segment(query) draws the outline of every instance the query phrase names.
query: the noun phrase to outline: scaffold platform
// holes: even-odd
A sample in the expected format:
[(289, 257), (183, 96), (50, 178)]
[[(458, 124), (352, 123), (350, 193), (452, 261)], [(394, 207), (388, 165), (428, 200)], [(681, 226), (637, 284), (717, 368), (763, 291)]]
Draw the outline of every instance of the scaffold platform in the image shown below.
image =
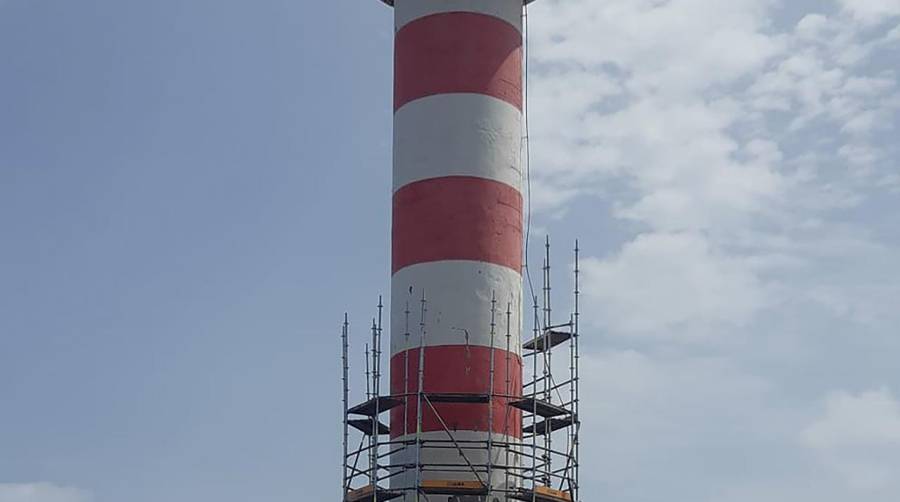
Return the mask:
[[(375, 427), (373, 424), (374, 419), (349, 419), (347, 424), (369, 436), (373, 435)], [(390, 434), (390, 430), (389, 426), (377, 421), (378, 435), (386, 435)]]
[(545, 435), (574, 425), (578, 425), (577, 415), (576, 417), (558, 418), (549, 418), (523, 428), (523, 433), (527, 435), (536, 433), (539, 435)]
[(486, 404), (490, 402), (491, 395), (487, 394), (473, 394), (451, 393), (425, 393), (425, 395), (430, 402), (435, 403), (462, 404)]
[(351, 408), (346, 411), (350, 414), (373, 417), (377, 414), (383, 413), (402, 404), (402, 400), (395, 399), (389, 396), (379, 396), (370, 399), (367, 401)]
[(570, 410), (560, 405), (556, 405), (533, 397), (529, 397), (520, 400), (509, 402), (511, 406), (526, 412), (535, 414), (545, 418), (550, 418), (562, 416), (570, 414)]
[(464, 481), (442, 480), (426, 480), (421, 482), (420, 487), (420, 491), (427, 495), (448, 495), (471, 496), (479, 496), (488, 494), (488, 489), (481, 481)]
[(541, 335), (528, 341), (523, 344), (523, 349), (534, 352), (545, 352), (570, 340), (573, 335), (570, 331), (564, 331), (552, 329), (547, 329)]
[(528, 502), (572, 502), (572, 498), (569, 492), (554, 489), (542, 486), (538, 486), (533, 489), (522, 489), (510, 495), (510, 498)]
[(345, 499), (345, 502), (365, 502), (388, 501), (404, 496), (402, 492), (389, 490), (379, 487), (375, 487), (371, 485), (367, 485), (367, 486), (347, 492)]

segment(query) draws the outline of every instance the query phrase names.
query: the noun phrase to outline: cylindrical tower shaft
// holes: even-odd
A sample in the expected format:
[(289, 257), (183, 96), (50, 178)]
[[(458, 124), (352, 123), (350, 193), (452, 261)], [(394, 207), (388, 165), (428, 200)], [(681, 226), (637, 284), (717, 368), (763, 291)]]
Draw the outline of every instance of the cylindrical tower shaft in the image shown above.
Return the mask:
[[(521, 439), (521, 414), (507, 405), (507, 382), (511, 382), (513, 396), (521, 395), (522, 364), (520, 354), (522, 287), (522, 172), (520, 163), (522, 134), (522, 0), (395, 0), (395, 49), (391, 355), (391, 392), (396, 395), (417, 392), (417, 383), (407, 375), (419, 375), (419, 363), (423, 364), (423, 388), (426, 393), (494, 395), (493, 404), (435, 404), (437, 415), (424, 403), (421, 415), (414, 399), (391, 411), (391, 430), (395, 438), (416, 430), (420, 415), (422, 439), (447, 440), (446, 425), (457, 441), (487, 441), (491, 434), (496, 445)], [(474, 480), (476, 475), (466, 471), (467, 462), (454, 448), (423, 449), (419, 453), (421, 463), (431, 466), (420, 474), (423, 480)], [(424, 343), (416, 336), (406, 336), (406, 305), (415, 305), (424, 296), (427, 302)], [(482, 452), (469, 451), (469, 463), (504, 466), (507, 456), (496, 447), (489, 462), (487, 446)], [(511, 316), (495, 316), (495, 333), (506, 333), (510, 323), (511, 345), (504, 336), (491, 336), (492, 298), (500, 305), (512, 305)], [(492, 488), (501, 489), (510, 477), (499, 466), (488, 481)], [(409, 447), (392, 461), (393, 465), (415, 463), (416, 452)], [(415, 471), (391, 480), (396, 488), (415, 484)], [(445, 502), (448, 496), (431, 496), (428, 500)]]

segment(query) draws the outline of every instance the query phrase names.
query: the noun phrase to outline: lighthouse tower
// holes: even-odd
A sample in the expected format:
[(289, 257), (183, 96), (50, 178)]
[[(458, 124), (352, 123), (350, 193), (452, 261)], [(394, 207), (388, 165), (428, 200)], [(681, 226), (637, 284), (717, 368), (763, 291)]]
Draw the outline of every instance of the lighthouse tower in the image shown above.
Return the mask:
[[(551, 320), (549, 240), (544, 261), (542, 298), (523, 298), (523, 29), (525, 0), (381, 0), (393, 7), (395, 25), (391, 291), (389, 321), (389, 352), (381, 357), (381, 301), (368, 348), (366, 402), (348, 407), (348, 320), (344, 325), (344, 502), (400, 500), (407, 502), (578, 502), (578, 253), (576, 244), (573, 312), (559, 324)], [(567, 377), (553, 378), (553, 348), (568, 344)], [(390, 364), (389, 392), (383, 395), (380, 384), (382, 358)], [(528, 340), (522, 340), (523, 306), (526, 302), (533, 331)], [(349, 452), (349, 430), (361, 432), (360, 448)]]
[[(416, 393), (420, 360), (424, 366), (422, 384), (424, 393), (459, 397), (459, 402), (420, 403), (413, 399), (391, 411), (390, 429), (393, 439), (447, 440), (449, 428), (457, 442), (506, 444), (521, 439), (521, 411), (508, 407), (508, 401), (521, 395), (522, 366), (521, 345), (523, 216), (522, 175), (522, 0), (395, 0), (394, 136), (391, 322), (391, 392), (395, 395)], [(404, 449), (398, 456), (419, 455), (418, 463), (436, 467), (420, 473), (422, 480), (471, 480), (475, 477), (466, 464), (505, 463), (505, 447), (470, 449), (464, 459), (455, 448)], [(414, 483), (415, 471), (407, 471), (393, 481), (394, 487)], [(507, 482), (505, 472), (497, 468), (488, 483), (499, 488)], [(492, 384), (495, 397), (488, 402), (481, 398)], [(415, 463), (416, 459), (396, 458), (392, 464)], [(429, 500), (450, 500), (436, 495)]]

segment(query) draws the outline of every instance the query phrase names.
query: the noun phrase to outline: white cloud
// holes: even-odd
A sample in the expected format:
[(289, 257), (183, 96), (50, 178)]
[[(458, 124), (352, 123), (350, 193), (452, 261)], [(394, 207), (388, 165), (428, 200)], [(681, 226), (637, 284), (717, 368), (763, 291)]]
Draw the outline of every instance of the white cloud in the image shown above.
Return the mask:
[[(771, 386), (765, 379), (745, 373), (726, 358), (694, 356), (684, 357), (677, 354), (654, 354), (633, 350), (604, 350), (585, 357), (583, 363), (586, 375), (584, 384), (588, 395), (599, 397), (585, 401), (586, 413), (602, 422), (603, 426), (632, 434), (661, 435), (676, 433), (669, 441), (683, 444), (684, 433), (706, 427), (704, 417), (716, 416), (742, 420), (739, 416), (758, 406)], [(724, 428), (746, 425), (730, 422), (717, 424)]]
[[(760, 2), (744, 0), (723, 4), (692, 0), (669, 2), (633, 2), (623, 0), (598, 3), (584, 1), (548, 2), (537, 8), (551, 11), (534, 15), (542, 21), (533, 30), (532, 111), (542, 120), (532, 122), (539, 170), (558, 180), (560, 175), (570, 184), (584, 188), (585, 177), (595, 186), (605, 184), (603, 174), (633, 174), (648, 169), (678, 172), (658, 161), (683, 157), (670, 154), (698, 149), (699, 171), (713, 154), (716, 163), (734, 147), (718, 132), (732, 123), (738, 111), (723, 101), (713, 108), (692, 98), (698, 90), (735, 81), (758, 68), (780, 48), (777, 38), (763, 36), (756, 28), (762, 22)], [(666, 147), (677, 144), (678, 152), (667, 152)], [(638, 152), (647, 152), (647, 158), (632, 158)]]
[(893, 444), (900, 448), (900, 404), (888, 389), (883, 389), (869, 391), (856, 395), (845, 392), (835, 392), (827, 398), (825, 415), (804, 431), (804, 437), (811, 446), (820, 449), (832, 449), (851, 446), (876, 446), (884, 444)]
[(533, 45), (537, 61), (551, 61), (586, 68), (609, 63), (634, 74), (628, 85), (635, 90), (655, 90), (671, 93), (684, 92), (734, 80), (759, 67), (778, 47), (777, 40), (760, 33), (769, 1), (749, 0), (735, 0), (725, 3), (696, 0), (662, 1), (655, 0), (594, 2), (590, 0), (568, 0), (536, 4), (535, 13), (542, 21), (533, 34)]
[(880, 22), (896, 16), (900, 16), (900, 0), (839, 0), (844, 10), (850, 13), (853, 17), (862, 22), (870, 24)]
[[(882, 34), (851, 23), (850, 11), (810, 14), (788, 29), (777, 30), (772, 17), (780, 1), (744, 0), (723, 3), (698, 0), (612, 0), (601, 2), (577, 1), (536, 3), (532, 17), (541, 21), (532, 28), (532, 112), (541, 120), (533, 120), (535, 209), (550, 214), (579, 196), (600, 196), (614, 205), (614, 218), (630, 221), (647, 234), (626, 241), (616, 258), (593, 262), (593, 272), (608, 291), (593, 294), (594, 304), (616, 331), (647, 332), (682, 324), (699, 330), (714, 323), (742, 324), (751, 321), (767, 300), (770, 268), (750, 266), (782, 254), (783, 261), (803, 265), (808, 256), (785, 254), (785, 239), (795, 248), (823, 245), (835, 231), (825, 214), (860, 206), (873, 191), (893, 189), (891, 174), (884, 171), (893, 152), (876, 136), (896, 129), (898, 83), (895, 73), (863, 67)], [(646, 269), (660, 273), (652, 288), (630, 278), (648, 279)], [(854, 7), (855, 16), (886, 9), (871, 5)], [(693, 288), (699, 292), (695, 298), (671, 298)]]
[[(758, 377), (747, 374), (726, 359), (711, 357), (682, 357), (678, 355), (651, 354), (634, 350), (604, 350), (584, 357), (583, 396), (591, 396), (583, 400), (582, 411), (591, 427), (585, 438), (585, 448), (593, 469), (603, 474), (604, 484), (635, 483), (654, 477), (667, 477), (666, 473), (654, 472), (650, 464), (664, 463), (721, 444), (734, 445), (733, 438), (742, 431), (748, 431), (761, 416), (769, 416), (762, 404), (770, 388), (769, 383)], [(669, 471), (674, 474), (690, 467), (687, 463), (671, 464)]]
[(857, 395), (844, 392), (836, 392), (827, 397), (824, 414), (803, 431), (802, 438), (807, 445), (821, 454), (824, 462), (841, 473), (852, 487), (863, 490), (879, 490), (891, 485), (899, 488), (900, 468), (900, 404), (888, 389), (883, 389), (867, 391)]
[(89, 502), (91, 498), (88, 493), (75, 488), (59, 486), (49, 483), (10, 483), (4, 484), (0, 483), (0, 502)]
[[(611, 178), (622, 177), (638, 182), (643, 193), (660, 187), (647, 184), (682, 182), (684, 197), (704, 196), (703, 187), (694, 184), (718, 177), (734, 180), (729, 188), (741, 187), (751, 192), (736, 194), (737, 207), (751, 209), (773, 195), (786, 196), (783, 163), (749, 164), (740, 156), (742, 144), (759, 139), (776, 139), (777, 146), (797, 148), (793, 136), (808, 128), (830, 123), (855, 138), (895, 125), (890, 111), (897, 109), (891, 98), (898, 85), (892, 73), (868, 74), (856, 66), (870, 56), (879, 39), (837, 15), (809, 14), (790, 31), (776, 31), (770, 18), (778, 1), (746, 0), (724, 3), (699, 0), (643, 1), (610, 0), (602, 3), (579, 1), (538, 3), (532, 18), (540, 20), (532, 29), (531, 110), (541, 120), (532, 122), (537, 178), (560, 188), (560, 183), (590, 193), (602, 193)], [(806, 145), (806, 153), (821, 150), (830, 154), (844, 144)], [(791, 121), (787, 136), (779, 136), (780, 113), (787, 113)], [(733, 193), (722, 192), (721, 199), (732, 200)], [(859, 7), (858, 12), (871, 12), (875, 7)], [(715, 181), (706, 190), (721, 188)]]
[[(883, 465), (900, 465), (891, 452), (829, 443), (826, 432), (839, 412), (814, 420), (821, 385), (843, 388), (849, 379), (900, 385), (897, 375), (884, 375), (886, 356), (897, 351), (900, 247), (895, 230), (898, 152), (895, 144), (900, 106), (896, 61), (896, 0), (820, 2), (808, 8), (789, 0), (566, 0), (544, 0), (531, 7), (531, 136), (538, 226), (577, 199), (601, 198), (613, 211), (575, 220), (584, 234), (595, 219), (603, 254), (584, 260), (585, 319), (607, 349), (585, 355), (585, 385), (593, 399), (587, 437), (599, 437), (588, 461), (602, 473), (602, 489), (624, 502), (670, 498), (723, 501), (863, 500), (892, 502), (900, 497), (900, 487), (887, 480)], [(867, 393), (847, 398), (863, 409), (875, 399)]]
[(897, 25), (884, 39), (887, 43), (900, 41), (900, 25)]
[(591, 259), (583, 264), (588, 302), (599, 309), (592, 317), (606, 326), (612, 334), (638, 335), (664, 337), (694, 337), (718, 332), (702, 329), (704, 324), (720, 325), (737, 325), (745, 323), (768, 302), (766, 286), (754, 274), (755, 264), (741, 258), (727, 255), (717, 250), (700, 234), (678, 233), (654, 233), (641, 235), (626, 245), (618, 255), (605, 260)]

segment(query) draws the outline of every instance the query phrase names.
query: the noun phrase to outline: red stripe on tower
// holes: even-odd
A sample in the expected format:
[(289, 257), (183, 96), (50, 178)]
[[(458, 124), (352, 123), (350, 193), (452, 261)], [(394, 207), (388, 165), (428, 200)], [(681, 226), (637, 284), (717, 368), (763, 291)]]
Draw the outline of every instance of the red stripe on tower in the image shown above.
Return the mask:
[(444, 260), (468, 260), (485, 262), (505, 266), (517, 271), (522, 269), (522, 197), (520, 192), (506, 184), (482, 178), (459, 176), (430, 179), (405, 185), (393, 196), (392, 267), (393, 272), (414, 264)]
[(416, 99), (432, 95), (448, 93), (472, 93), (490, 95), (522, 109), (522, 37), (517, 28), (498, 18), (469, 12), (450, 12), (423, 17), (406, 25), (397, 32), (395, 43), (395, 110)]
[[(489, 413), (488, 404), (433, 404), (440, 415), (440, 420), (427, 404), (423, 404), (422, 432), (443, 431), (442, 420), (452, 432), (458, 430), (485, 432), (489, 431), (517, 438), (521, 437), (521, 411), (507, 406), (510, 399), (506, 396), (516, 393), (521, 389), (522, 363), (518, 355), (511, 354), (507, 361), (505, 350), (494, 349), (493, 415)], [(458, 394), (487, 395), (491, 386), (490, 381), (491, 349), (486, 347), (439, 346), (425, 348), (423, 382), (423, 392), (435, 394)], [(408, 395), (408, 402), (405, 408), (406, 422), (404, 426), (404, 405), (391, 410), (392, 437), (400, 437), (417, 431), (418, 404), (416, 399), (419, 363), (419, 349), (413, 349), (405, 353), (396, 354), (391, 360), (391, 391), (394, 396)], [(509, 377), (509, 389), (505, 388)]]

